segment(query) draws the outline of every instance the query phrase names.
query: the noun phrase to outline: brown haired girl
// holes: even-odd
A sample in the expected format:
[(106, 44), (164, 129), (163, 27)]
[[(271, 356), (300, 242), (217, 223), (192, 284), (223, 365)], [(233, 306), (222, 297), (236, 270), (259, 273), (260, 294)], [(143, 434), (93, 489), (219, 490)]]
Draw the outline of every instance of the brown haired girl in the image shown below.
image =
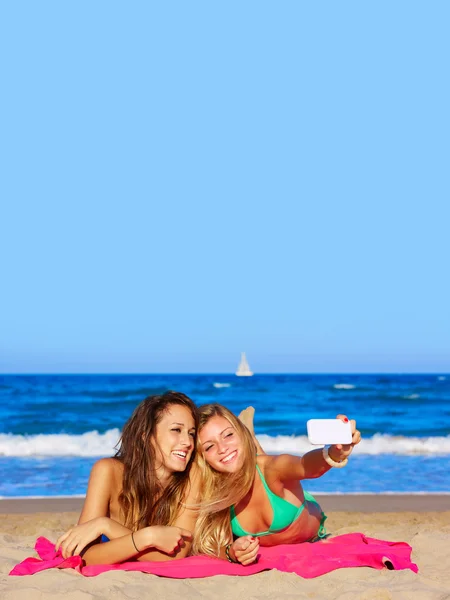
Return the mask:
[[(100, 459), (92, 468), (85, 501), (77, 526), (61, 536), (56, 543), (56, 551), (60, 548), (64, 558), (73, 554), (82, 554), (86, 564), (107, 564), (121, 562), (134, 557), (140, 560), (153, 560), (162, 561), (185, 556), (189, 553), (197, 512), (188, 507), (198, 504), (198, 484), (197, 469), (193, 464), (197, 423), (196, 407), (188, 397), (181, 393), (171, 391), (160, 395), (147, 397), (136, 409), (123, 429), (119, 449), (114, 458)], [(101, 535), (106, 536), (107, 541), (99, 544)]]
[[(260, 545), (269, 546), (304, 542), (324, 535), (323, 523), (326, 518), (316, 500), (302, 488), (300, 480), (320, 477), (333, 466), (338, 467), (345, 466), (355, 444), (359, 443), (361, 436), (352, 420), (352, 444), (347, 446), (334, 445), (327, 449), (312, 450), (301, 457), (286, 454), (273, 456), (258, 453), (252, 433), (226, 408), (216, 403), (199, 407), (198, 459), (202, 475), (202, 504), (194, 536), (193, 553), (227, 557), (232, 562), (249, 564), (255, 560)], [(341, 419), (348, 420), (344, 415), (338, 415)], [(233, 535), (237, 538), (233, 543)]]

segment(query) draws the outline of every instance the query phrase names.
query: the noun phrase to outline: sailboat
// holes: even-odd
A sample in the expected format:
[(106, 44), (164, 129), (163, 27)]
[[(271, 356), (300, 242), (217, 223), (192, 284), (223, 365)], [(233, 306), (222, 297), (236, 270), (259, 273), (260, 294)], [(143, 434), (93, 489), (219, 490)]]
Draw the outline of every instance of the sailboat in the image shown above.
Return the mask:
[(254, 374), (253, 373), (250, 369), (249, 364), (248, 364), (245, 352), (241, 352), (241, 359), (237, 370), (236, 373), (237, 376), (251, 376)]

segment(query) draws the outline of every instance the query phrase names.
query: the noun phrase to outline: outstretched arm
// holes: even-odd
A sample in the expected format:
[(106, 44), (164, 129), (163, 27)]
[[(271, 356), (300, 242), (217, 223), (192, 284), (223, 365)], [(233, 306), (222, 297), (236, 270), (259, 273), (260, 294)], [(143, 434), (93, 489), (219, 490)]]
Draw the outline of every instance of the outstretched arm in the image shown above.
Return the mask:
[[(316, 449), (306, 453), (301, 457), (285, 454), (273, 458), (271, 467), (276, 471), (280, 481), (310, 479), (319, 478), (332, 467), (324, 460), (322, 449)], [(328, 453), (331, 459), (337, 462), (342, 462), (351, 454), (353, 447), (361, 441), (361, 434), (356, 428), (356, 422), (352, 419), (352, 443), (348, 445), (331, 445)], [(349, 420), (343, 415), (338, 415), (338, 419)]]

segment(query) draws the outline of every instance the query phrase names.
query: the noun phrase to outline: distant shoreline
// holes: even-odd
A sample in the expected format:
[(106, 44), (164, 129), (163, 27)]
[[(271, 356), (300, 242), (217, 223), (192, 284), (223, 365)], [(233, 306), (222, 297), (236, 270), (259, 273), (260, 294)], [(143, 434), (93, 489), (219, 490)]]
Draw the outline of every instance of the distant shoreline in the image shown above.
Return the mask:
[[(404, 512), (437, 512), (450, 511), (450, 493), (396, 493), (392, 492), (380, 494), (367, 493), (335, 494), (313, 494), (325, 512), (360, 512), (371, 513)], [(0, 498), (0, 514), (22, 514), (72, 512), (79, 512), (82, 507), (84, 496), (53, 496), (51, 497), (38, 497)]]

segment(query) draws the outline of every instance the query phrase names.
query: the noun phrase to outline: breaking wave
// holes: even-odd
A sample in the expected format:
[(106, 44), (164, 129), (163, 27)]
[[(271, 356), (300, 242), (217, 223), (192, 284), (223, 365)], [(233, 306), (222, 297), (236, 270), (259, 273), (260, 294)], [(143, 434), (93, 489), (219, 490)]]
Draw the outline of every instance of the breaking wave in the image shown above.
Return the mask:
[[(354, 454), (365, 455), (377, 455), (381, 454), (400, 455), (420, 455), (424, 456), (429, 455), (450, 455), (450, 436), (428, 437), (421, 438), (417, 437), (396, 436), (388, 434), (380, 434), (378, 433), (369, 438), (364, 438), (360, 444), (354, 448)], [(273, 437), (266, 435), (259, 435), (258, 439), (266, 452), (275, 454), (282, 453), (302, 454), (316, 447), (311, 445), (306, 436), (279, 436)]]
[[(115, 448), (120, 436), (120, 430), (116, 428), (102, 433), (92, 431), (79, 435), (60, 434), (36, 435), (28, 435), (0, 434), (0, 457), (27, 457), (70, 456), (91, 457), (112, 456), (115, 452)], [(450, 436), (414, 437), (397, 436), (378, 433), (369, 438), (364, 438), (360, 445), (355, 447), (354, 453), (360, 455), (377, 455), (381, 454), (400, 455), (420, 455), (425, 456), (450, 455)], [(285, 435), (271, 436), (263, 434), (257, 437), (267, 453), (285, 453), (302, 454), (314, 448), (309, 442), (306, 436), (289, 436)]]

